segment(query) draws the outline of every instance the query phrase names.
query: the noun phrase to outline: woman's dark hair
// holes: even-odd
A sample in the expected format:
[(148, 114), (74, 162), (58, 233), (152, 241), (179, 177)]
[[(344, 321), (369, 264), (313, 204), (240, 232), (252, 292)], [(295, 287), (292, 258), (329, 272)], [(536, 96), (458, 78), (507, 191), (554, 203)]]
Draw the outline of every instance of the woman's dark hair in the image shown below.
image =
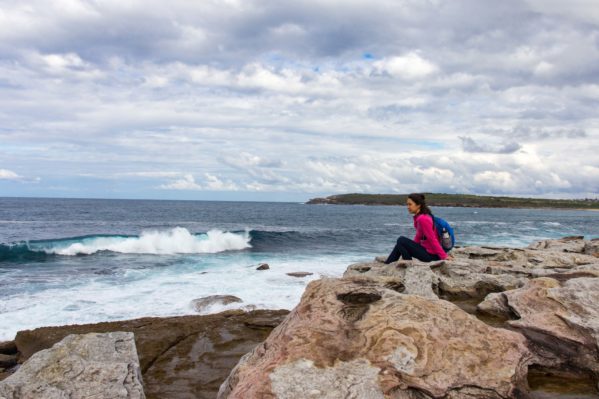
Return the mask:
[(425, 196), (424, 194), (416, 193), (412, 193), (408, 195), (408, 198), (412, 200), (415, 204), (420, 205), (420, 214), (427, 214), (431, 215), (432, 213), (430, 209), (427, 205), (425, 201)]

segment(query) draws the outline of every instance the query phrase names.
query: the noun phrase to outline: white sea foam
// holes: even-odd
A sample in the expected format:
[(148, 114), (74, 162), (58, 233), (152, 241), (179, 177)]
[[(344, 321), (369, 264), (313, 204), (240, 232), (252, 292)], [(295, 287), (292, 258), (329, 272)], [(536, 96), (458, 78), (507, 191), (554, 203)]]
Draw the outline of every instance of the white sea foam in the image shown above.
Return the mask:
[[(57, 287), (37, 292), (26, 291), (3, 299), (0, 305), (0, 341), (13, 339), (16, 331), (44, 326), (90, 323), (105, 321), (130, 319), (148, 316), (170, 316), (196, 314), (191, 304), (193, 299), (218, 294), (230, 294), (241, 298), (243, 302), (226, 305), (216, 305), (209, 308), (207, 312), (217, 312), (231, 308), (292, 309), (299, 301), (306, 286), (310, 281), (325, 276), (340, 277), (350, 263), (363, 260), (355, 255), (337, 256), (309, 256), (291, 259), (285, 255), (263, 258), (247, 253), (232, 253), (214, 258), (208, 258), (168, 268), (150, 269), (130, 269), (118, 277), (105, 276), (86, 280), (74, 286)], [(285, 273), (298, 271), (311, 272), (310, 276), (299, 278), (289, 276)], [(270, 270), (256, 271), (256, 265), (265, 261), (271, 266)], [(196, 262), (210, 262), (204, 265)]]
[(205, 234), (193, 235), (186, 228), (176, 227), (165, 231), (145, 231), (138, 237), (97, 237), (84, 239), (80, 242), (73, 243), (65, 247), (58, 246), (45, 249), (47, 253), (63, 255), (93, 254), (99, 251), (109, 251), (122, 253), (143, 254), (181, 254), (204, 253), (216, 253), (231, 250), (239, 250), (251, 247), (249, 232), (239, 234), (217, 230), (211, 230)]

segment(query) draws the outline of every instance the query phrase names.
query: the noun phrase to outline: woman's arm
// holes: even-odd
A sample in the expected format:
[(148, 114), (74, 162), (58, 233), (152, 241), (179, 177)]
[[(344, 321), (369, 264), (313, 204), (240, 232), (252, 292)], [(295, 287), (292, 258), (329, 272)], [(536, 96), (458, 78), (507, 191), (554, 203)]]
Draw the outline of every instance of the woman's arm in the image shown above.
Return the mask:
[(423, 238), (422, 229), (420, 223), (421, 217), (419, 217), (414, 220), (414, 226), (416, 229), (416, 233), (414, 237), (413, 241), (419, 244), (420, 244), (424, 237)]
[(420, 231), (422, 236), (426, 237), (427, 245), (429, 247), (428, 251), (432, 254), (439, 256), (439, 259), (445, 259), (447, 255), (441, 246), (437, 235), (433, 227), (433, 223), (432, 216), (428, 215), (429, 216), (424, 215), (418, 219), (418, 227), (417, 231)]

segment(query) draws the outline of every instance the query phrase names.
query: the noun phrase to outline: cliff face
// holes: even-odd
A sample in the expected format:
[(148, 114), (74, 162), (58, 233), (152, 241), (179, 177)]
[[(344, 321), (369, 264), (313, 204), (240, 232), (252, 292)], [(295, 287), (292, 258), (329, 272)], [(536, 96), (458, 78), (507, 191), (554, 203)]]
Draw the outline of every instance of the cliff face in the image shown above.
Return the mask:
[[(350, 266), (342, 279), (324, 279), (313, 282), (307, 287), (300, 303), (261, 345), (242, 358), (220, 389), (218, 398), (225, 398), (499, 398), (528, 397), (530, 389), (527, 376), (529, 370), (546, 369), (566, 371), (576, 370), (594, 380), (595, 388), (599, 378), (599, 313), (596, 306), (599, 301), (599, 241), (585, 241), (578, 237), (536, 243), (525, 249), (479, 247), (459, 248), (454, 251), (454, 260), (429, 263), (400, 261), (386, 266), (379, 260)], [(483, 301), (468, 314), (463, 304)]]

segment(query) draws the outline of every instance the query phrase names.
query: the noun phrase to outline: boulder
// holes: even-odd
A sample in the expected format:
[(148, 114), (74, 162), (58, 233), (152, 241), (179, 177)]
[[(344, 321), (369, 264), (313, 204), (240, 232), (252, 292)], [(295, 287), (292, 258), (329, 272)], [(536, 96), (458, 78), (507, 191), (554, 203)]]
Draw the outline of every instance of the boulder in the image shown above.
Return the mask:
[(478, 312), (501, 318), (508, 319), (516, 319), (518, 316), (512, 311), (507, 302), (506, 296), (501, 293), (489, 293), (483, 301), (478, 304), (476, 308)]
[(437, 298), (436, 289), (438, 285), (438, 276), (430, 270), (438, 266), (444, 262), (435, 262), (427, 263), (416, 260), (405, 261), (401, 260), (388, 264), (383, 263), (376, 260), (373, 262), (369, 262), (353, 264), (349, 266), (344, 274), (344, 277), (355, 277), (359, 276), (367, 278), (377, 283), (386, 288), (389, 288), (399, 292), (431, 298)]
[(416, 295), (427, 298), (436, 299), (438, 298), (436, 291), (439, 283), (439, 277), (432, 271), (428, 265), (422, 265), (420, 266), (406, 267), (403, 279), (403, 285), (406, 287), (403, 293), (407, 294)]
[(219, 390), (218, 398), (256, 398), (261, 397), (284, 398), (428, 398), (432, 397), (459, 398), (503, 398), (514, 397), (526, 389), (527, 367), (532, 358), (523, 336), (508, 330), (492, 328), (447, 301), (430, 299), (414, 295), (406, 295), (383, 287), (375, 280), (369, 278), (354, 277), (342, 279), (323, 279), (312, 282), (308, 285), (300, 303), (261, 345), (242, 358)]
[(204, 298), (195, 299), (191, 301), (191, 305), (194, 310), (199, 313), (205, 312), (209, 308), (216, 305), (227, 305), (231, 303), (239, 303), (244, 302), (239, 298), (232, 295), (211, 295), (213, 296), (202, 297)]
[(141, 379), (140, 366), (132, 333), (121, 332), (101, 333), (91, 333), (83, 335), (69, 335), (50, 349), (43, 350), (33, 355), (13, 374), (0, 383), (0, 397), (38, 399), (88, 398), (109, 399), (123, 398), (140, 399), (145, 398)]
[(259, 265), (256, 269), (257, 270), (266, 270), (270, 269), (270, 267), (267, 263), (263, 263)]
[(371, 262), (363, 262), (349, 265), (343, 275), (343, 277), (361, 276), (372, 277), (398, 277), (403, 279), (407, 265), (405, 261), (396, 262), (389, 264), (385, 264), (376, 260)]
[(304, 277), (311, 275), (313, 275), (313, 273), (309, 272), (289, 272), (291, 273), (286, 273), (288, 276), (301, 278)]
[(596, 238), (585, 242), (584, 253), (599, 258), (599, 238)]

